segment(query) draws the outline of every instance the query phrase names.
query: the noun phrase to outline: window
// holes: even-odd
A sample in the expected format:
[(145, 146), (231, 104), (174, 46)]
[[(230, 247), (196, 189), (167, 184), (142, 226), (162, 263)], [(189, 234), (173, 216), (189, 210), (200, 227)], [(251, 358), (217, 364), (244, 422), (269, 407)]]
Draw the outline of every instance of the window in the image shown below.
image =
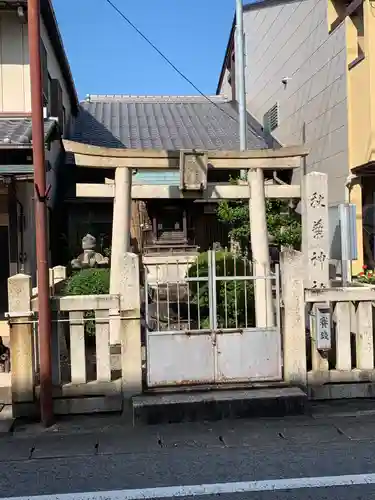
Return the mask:
[(349, 64), (349, 70), (357, 63), (363, 59), (365, 55), (364, 36), (364, 14), (363, 3), (361, 3), (359, 7), (354, 11), (350, 17), (350, 21), (351, 25), (348, 31), (352, 31), (352, 36), (348, 35), (349, 43), (348, 50), (351, 62)]
[(330, 23), (330, 28), (332, 31), (336, 27), (345, 19), (346, 11), (352, 0), (328, 0), (329, 14), (328, 19)]
[(51, 79), (51, 115), (58, 118), (61, 129), (63, 132), (64, 123), (64, 119), (63, 112), (64, 112), (62, 100), (62, 89), (60, 83), (58, 79)]
[(64, 132), (66, 121), (66, 111), (64, 106), (62, 106), (62, 123), (60, 125), (62, 132), (63, 134)]
[(228, 75), (227, 80), (232, 90), (232, 100), (236, 100), (235, 76), (235, 55), (234, 42), (232, 39), (232, 41), (227, 58), (226, 63), (226, 67), (228, 71)]
[(266, 112), (263, 118), (263, 124), (264, 132), (266, 133), (270, 133), (278, 127), (279, 123), (279, 107), (278, 103), (276, 103)]
[(48, 97), (47, 102), (44, 103), (45, 106), (47, 106), (49, 116), (50, 114), (51, 116), (51, 100), (50, 98), (52, 90), (52, 80), (50, 75), (47, 71), (48, 77)]
[(42, 73), (42, 82), (44, 107), (48, 104), (49, 98), (49, 77), (48, 73), (47, 56), (47, 52), (45, 47), (42, 41), (40, 43), (41, 71)]
[(335, 29), (345, 21), (347, 21), (346, 27), (347, 35), (347, 50), (349, 65), (348, 64), (349, 70), (365, 58), (364, 35), (364, 0), (329, 0), (328, 18), (330, 25), (330, 32), (334, 31)]

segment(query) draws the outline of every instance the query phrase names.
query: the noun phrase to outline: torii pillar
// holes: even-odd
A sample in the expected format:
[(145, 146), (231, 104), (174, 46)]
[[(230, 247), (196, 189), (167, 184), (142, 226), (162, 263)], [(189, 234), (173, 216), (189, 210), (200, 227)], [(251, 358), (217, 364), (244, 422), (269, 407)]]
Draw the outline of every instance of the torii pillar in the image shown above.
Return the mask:
[(131, 238), (130, 234), (131, 222), (131, 202), (132, 174), (131, 169), (126, 167), (117, 167), (115, 171), (115, 189), (113, 209), (112, 243), (111, 252), (111, 274), (110, 278), (111, 288), (110, 293), (119, 293), (111, 289), (119, 289), (118, 285), (119, 275), (117, 271), (122, 266), (124, 253), (131, 251)]
[(253, 274), (258, 277), (254, 281), (255, 317), (257, 327), (270, 327), (274, 326), (272, 287), (270, 268), (268, 234), (266, 218), (266, 206), (263, 170), (257, 168), (248, 171), (248, 180), (250, 193), (249, 200), (250, 233), (252, 254), (253, 268)]
[[(111, 251), (110, 282), (110, 294), (120, 294), (122, 289), (123, 270), (126, 253), (131, 251), (131, 238), (130, 234), (131, 222), (131, 206), (132, 172), (131, 168), (123, 167), (117, 167), (115, 171), (115, 188), (113, 208), (112, 242)], [(120, 332), (121, 322), (117, 315), (119, 311), (110, 311), (110, 316), (115, 316), (110, 322), (110, 340), (111, 344), (116, 344), (120, 342)]]

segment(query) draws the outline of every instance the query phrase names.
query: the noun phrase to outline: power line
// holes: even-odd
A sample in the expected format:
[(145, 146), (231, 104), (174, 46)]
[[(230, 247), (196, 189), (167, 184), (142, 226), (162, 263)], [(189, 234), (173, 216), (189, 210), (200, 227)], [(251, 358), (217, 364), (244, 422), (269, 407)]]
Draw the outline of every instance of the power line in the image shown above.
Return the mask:
[(135, 25), (111, 0), (105, 0), (139, 35), (140, 35), (172, 68), (176, 72), (188, 83), (203, 97), (214, 106), (238, 124), (238, 119), (232, 116), (223, 109), (212, 100), (197, 87), (186, 75), (182, 73), (170, 59), (138, 28)]

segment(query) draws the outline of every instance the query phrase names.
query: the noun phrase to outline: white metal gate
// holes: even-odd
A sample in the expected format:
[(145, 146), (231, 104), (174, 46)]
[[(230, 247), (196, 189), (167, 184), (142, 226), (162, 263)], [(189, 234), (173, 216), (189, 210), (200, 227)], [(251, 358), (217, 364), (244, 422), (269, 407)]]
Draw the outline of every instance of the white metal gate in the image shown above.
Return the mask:
[[(164, 264), (159, 264), (152, 273), (146, 271), (145, 291), (146, 347), (147, 387), (155, 387), (271, 381), (282, 380), (282, 363), (280, 325), (280, 292), (278, 267), (269, 276), (252, 276), (252, 263), (245, 258), (223, 251), (210, 251), (200, 256), (193, 264), (180, 263), (182, 259), (167, 257)], [(256, 280), (271, 280), (273, 293), (274, 322), (272, 327), (260, 328), (255, 326), (254, 285)]]

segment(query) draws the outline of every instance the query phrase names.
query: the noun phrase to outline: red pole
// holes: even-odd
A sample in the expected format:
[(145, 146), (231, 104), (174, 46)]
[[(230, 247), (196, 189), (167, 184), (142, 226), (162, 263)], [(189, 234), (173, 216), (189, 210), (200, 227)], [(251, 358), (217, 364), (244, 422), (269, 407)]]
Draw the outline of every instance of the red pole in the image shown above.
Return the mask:
[(34, 172), (35, 220), (36, 230), (36, 246), (39, 314), (39, 345), (40, 367), (40, 401), (42, 422), (46, 427), (52, 424), (53, 420), (51, 348), (51, 320), (48, 255), (47, 232), (46, 182), (45, 164), (42, 82), (40, 44), (41, 39), (40, 32), (40, 0), (28, 0), (28, 32), (31, 90), (33, 156)]

